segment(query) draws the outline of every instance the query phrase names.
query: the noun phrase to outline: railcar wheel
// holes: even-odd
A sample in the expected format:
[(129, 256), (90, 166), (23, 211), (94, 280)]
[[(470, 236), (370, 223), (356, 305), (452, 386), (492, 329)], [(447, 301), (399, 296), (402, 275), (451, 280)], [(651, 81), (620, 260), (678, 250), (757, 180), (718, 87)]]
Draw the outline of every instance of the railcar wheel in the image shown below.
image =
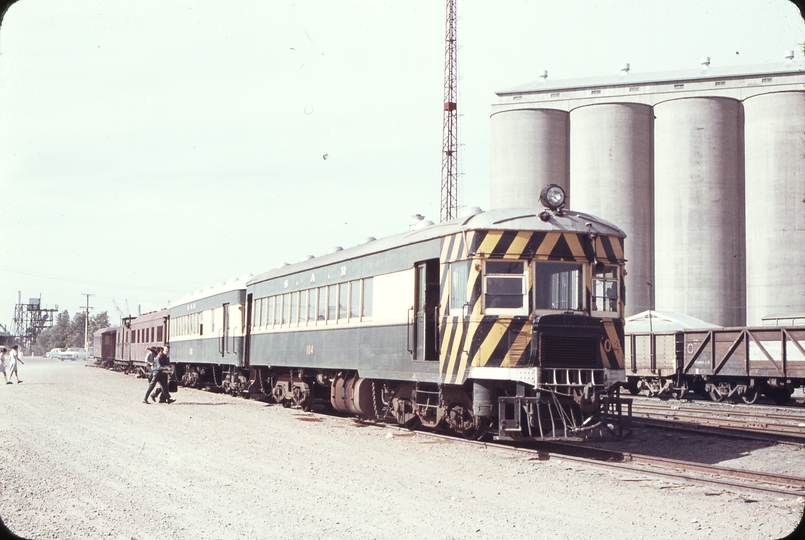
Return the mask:
[(742, 401), (747, 404), (754, 404), (758, 399), (760, 393), (756, 387), (748, 387), (746, 392), (741, 396)]
[(418, 416), (414, 415), (412, 418), (402, 424), (406, 428), (410, 430), (416, 430), (422, 426), (421, 420)]
[(671, 395), (674, 399), (679, 400), (680, 400), (684, 397), (687, 392), (687, 388), (683, 387), (677, 387), (671, 390)]
[(715, 402), (719, 402), (723, 400), (724, 397), (717, 386), (713, 385), (710, 391), (709, 392), (709, 396), (711, 400)]

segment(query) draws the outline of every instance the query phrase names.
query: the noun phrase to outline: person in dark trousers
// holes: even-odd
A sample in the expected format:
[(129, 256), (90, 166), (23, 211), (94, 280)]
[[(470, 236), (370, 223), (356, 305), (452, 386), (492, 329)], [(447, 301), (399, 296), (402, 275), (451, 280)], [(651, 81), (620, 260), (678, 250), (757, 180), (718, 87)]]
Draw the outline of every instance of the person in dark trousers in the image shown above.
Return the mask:
[[(158, 347), (145, 347), (146, 354), (145, 359), (146, 366), (149, 376), (149, 385), (154, 386), (151, 384), (154, 376), (154, 366), (155, 354), (158, 350)], [(161, 392), (161, 388), (157, 388), (155, 392), (151, 396), (153, 401), (156, 394)], [(146, 402), (148, 398), (148, 392), (146, 395)], [(149, 386), (149, 391), (151, 389)]]
[[(170, 370), (169, 349), (166, 345), (165, 349), (160, 349), (153, 363), (154, 364), (151, 371), (150, 383), (144, 398), (143, 403), (148, 404), (149, 395), (155, 402), (157, 394), (160, 394), (159, 403), (171, 403), (176, 401), (170, 397), (168, 389), (168, 374)], [(158, 383), (159, 388), (156, 392), (152, 393)]]

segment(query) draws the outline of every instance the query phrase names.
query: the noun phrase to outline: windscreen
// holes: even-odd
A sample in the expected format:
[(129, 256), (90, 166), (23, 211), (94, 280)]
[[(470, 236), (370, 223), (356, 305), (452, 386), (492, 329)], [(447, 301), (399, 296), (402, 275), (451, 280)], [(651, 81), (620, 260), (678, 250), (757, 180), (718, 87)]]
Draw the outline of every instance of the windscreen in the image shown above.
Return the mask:
[(543, 309), (569, 311), (583, 310), (582, 297), (582, 265), (575, 263), (538, 262), (536, 266), (534, 287), (536, 296), (535, 309)]

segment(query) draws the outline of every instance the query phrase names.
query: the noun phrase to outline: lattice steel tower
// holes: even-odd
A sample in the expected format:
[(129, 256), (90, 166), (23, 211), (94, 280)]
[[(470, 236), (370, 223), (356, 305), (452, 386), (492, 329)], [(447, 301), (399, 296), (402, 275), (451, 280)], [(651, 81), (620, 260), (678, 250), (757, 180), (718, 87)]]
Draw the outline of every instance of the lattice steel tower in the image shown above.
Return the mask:
[(31, 298), (27, 304), (22, 304), (18, 293), (18, 302), (15, 307), (13, 335), (15, 340), (24, 350), (29, 351), (31, 347), (41, 333), (46, 329), (52, 327), (57, 309), (42, 308), (40, 298)]
[(458, 117), (457, 106), (457, 69), (456, 0), (447, 0), (446, 17), (445, 59), (444, 76), (444, 94), (442, 160), (440, 221), (446, 221), (457, 217), (458, 204), (458, 163), (457, 159), (458, 135), (457, 121)]

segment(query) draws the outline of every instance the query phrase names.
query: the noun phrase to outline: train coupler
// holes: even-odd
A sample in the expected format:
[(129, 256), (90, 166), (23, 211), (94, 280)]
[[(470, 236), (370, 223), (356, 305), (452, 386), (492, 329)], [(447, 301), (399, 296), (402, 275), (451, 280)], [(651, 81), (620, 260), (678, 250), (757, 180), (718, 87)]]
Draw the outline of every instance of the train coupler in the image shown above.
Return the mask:
[(616, 440), (630, 433), (630, 425), (632, 406), (632, 400), (620, 397), (618, 393), (601, 394), (599, 398), (599, 406), (593, 411), (583, 408), (571, 397), (548, 391), (538, 391), (536, 396), (499, 396), (498, 401), (498, 429), (497, 440), (521, 441), (534, 440), (580, 441), (601, 440)]

